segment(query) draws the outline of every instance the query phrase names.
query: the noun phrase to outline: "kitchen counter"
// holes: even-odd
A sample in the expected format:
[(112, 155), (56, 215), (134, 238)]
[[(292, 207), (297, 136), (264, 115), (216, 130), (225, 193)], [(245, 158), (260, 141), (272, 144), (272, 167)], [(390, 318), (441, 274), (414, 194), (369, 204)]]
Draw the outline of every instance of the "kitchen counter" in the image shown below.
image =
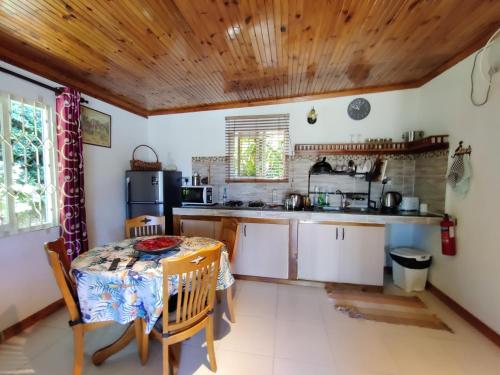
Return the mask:
[(438, 225), (442, 219), (442, 216), (430, 213), (421, 214), (418, 212), (405, 212), (401, 211), (393, 212), (388, 212), (370, 209), (350, 208), (343, 210), (325, 210), (318, 208), (311, 210), (292, 211), (286, 210), (282, 206), (274, 207), (268, 207), (270, 206), (255, 208), (243, 206), (241, 207), (229, 207), (222, 205), (216, 205), (212, 206), (182, 207), (173, 209), (173, 215), (190, 216), (213, 216), (236, 217), (261, 219), (285, 219), (305, 221), (331, 221), (380, 224), (417, 224)]

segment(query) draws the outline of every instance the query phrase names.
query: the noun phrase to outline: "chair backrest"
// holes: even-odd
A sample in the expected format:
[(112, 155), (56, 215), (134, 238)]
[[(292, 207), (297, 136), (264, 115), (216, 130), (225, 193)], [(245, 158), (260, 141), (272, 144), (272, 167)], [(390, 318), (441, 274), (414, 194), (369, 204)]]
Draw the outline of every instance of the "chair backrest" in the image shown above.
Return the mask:
[(63, 238), (60, 238), (52, 242), (47, 242), (44, 244), (44, 248), (49, 260), (49, 263), (53, 271), (56, 282), (62, 295), (72, 321), (77, 321), (80, 317), (80, 313), (77, 302), (77, 297), (76, 288), (69, 274), (70, 270), (70, 263), (66, 251)]
[(163, 216), (158, 217), (156, 216), (142, 215), (126, 220), (125, 225), (125, 237), (128, 238), (144, 236), (160, 235), (165, 234), (165, 217)]
[(239, 243), (240, 224), (236, 218), (221, 218), (221, 226), (218, 237), (217, 239), (223, 243), (224, 243), (227, 249), (230, 261), (232, 261), (234, 255), (237, 251), (238, 241)]
[(51, 242), (46, 242), (44, 245), (45, 249), (51, 250), (57, 254), (62, 265), (66, 273), (69, 275), (71, 264), (70, 258), (68, 257), (67, 250), (65, 244), (64, 238), (61, 237), (56, 240)]
[[(223, 244), (220, 243), (212, 247), (200, 250), (195, 253), (183, 257), (170, 259), (166, 258), (162, 261), (163, 269), (163, 300), (164, 304), (163, 325), (163, 332), (166, 333), (188, 327), (196, 323), (213, 310), (220, 262), (221, 251)], [(167, 309), (169, 296), (177, 293), (176, 310), (173, 314), (175, 317), (169, 316)], [(170, 285), (169, 279), (178, 280)]]

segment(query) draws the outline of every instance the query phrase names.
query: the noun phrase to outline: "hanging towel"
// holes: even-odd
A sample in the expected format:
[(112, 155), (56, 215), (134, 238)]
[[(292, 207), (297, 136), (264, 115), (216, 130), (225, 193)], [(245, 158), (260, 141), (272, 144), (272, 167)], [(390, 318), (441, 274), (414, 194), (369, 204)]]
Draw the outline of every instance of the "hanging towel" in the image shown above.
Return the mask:
[(472, 169), (470, 161), (470, 157), (467, 155), (463, 157), (463, 173), (462, 178), (458, 181), (453, 189), (455, 191), (463, 195), (464, 195), (468, 192), (470, 185), (470, 180), (472, 176)]
[(458, 155), (453, 158), (453, 161), (449, 169), (447, 177), (448, 184), (454, 189), (459, 181), (463, 179), (464, 173), (464, 162), (463, 155)]

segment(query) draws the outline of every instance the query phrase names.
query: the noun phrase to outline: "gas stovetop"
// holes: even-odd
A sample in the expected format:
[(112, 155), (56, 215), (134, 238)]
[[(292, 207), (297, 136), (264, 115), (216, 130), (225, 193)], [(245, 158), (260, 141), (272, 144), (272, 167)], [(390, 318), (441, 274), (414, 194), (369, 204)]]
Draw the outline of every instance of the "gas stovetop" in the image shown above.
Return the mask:
[(242, 201), (238, 200), (230, 200), (223, 204), (223, 206), (227, 207), (236, 208), (246, 208), (244, 207), (253, 208), (261, 208), (266, 207), (266, 203), (262, 201), (259, 200), (255, 201), (250, 201), (246, 203)]
[(241, 207), (243, 205), (243, 201), (237, 200), (231, 200), (226, 202), (222, 205), (229, 207)]
[(248, 203), (248, 207), (257, 208), (261, 208), (266, 206), (266, 203), (262, 201), (258, 200), (259, 201), (249, 201)]

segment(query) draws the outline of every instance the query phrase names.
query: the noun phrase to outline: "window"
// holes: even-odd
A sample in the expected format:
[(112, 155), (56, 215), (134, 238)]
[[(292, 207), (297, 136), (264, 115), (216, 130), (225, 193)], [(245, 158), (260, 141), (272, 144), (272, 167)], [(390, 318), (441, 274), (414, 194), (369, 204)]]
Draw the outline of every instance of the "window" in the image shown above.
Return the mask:
[(244, 116), (226, 117), (226, 178), (227, 182), (288, 182), (289, 131), (289, 114), (278, 114), (276, 115)]
[(55, 225), (57, 221), (56, 196), (56, 171), (55, 156), (56, 151), (54, 146), (55, 130), (52, 124), (51, 111), (49, 107), (37, 102), (28, 102), (23, 99), (0, 93), (0, 234), (37, 229)]

